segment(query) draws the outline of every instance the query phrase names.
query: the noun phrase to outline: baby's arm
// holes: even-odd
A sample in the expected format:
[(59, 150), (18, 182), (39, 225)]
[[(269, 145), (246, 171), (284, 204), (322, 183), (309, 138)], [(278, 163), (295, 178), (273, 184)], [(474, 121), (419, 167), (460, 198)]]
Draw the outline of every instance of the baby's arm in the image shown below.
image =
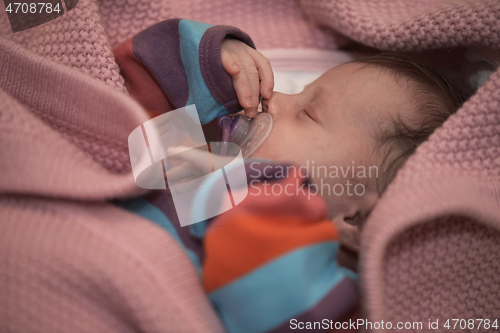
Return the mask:
[[(268, 83), (272, 73), (270, 67), (265, 66), (265, 58), (255, 51), (253, 43), (249, 36), (237, 28), (226, 26), (215, 26), (183, 19), (171, 19), (156, 24), (144, 30), (115, 49), (115, 55), (130, 95), (140, 102), (146, 109), (156, 115), (188, 105), (195, 104), (202, 124), (206, 124), (215, 118), (230, 113), (238, 112), (244, 108), (238, 102), (249, 97), (249, 90), (253, 101), (251, 105), (243, 103), (248, 113), (256, 109), (259, 90), (255, 91), (255, 71), (263, 80), (263, 88), (272, 90), (272, 84)], [(232, 67), (236, 62), (238, 69)], [(226, 66), (231, 74), (226, 71)]]

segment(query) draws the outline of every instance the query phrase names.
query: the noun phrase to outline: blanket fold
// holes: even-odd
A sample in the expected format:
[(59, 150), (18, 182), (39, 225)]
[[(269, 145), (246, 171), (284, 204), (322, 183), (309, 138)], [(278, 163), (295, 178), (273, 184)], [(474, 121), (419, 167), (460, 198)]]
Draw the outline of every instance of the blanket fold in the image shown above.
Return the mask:
[[(0, 134), (0, 238), (0, 264), (9, 269), (0, 269), (0, 307), (0, 331), (75, 332), (217, 332), (223, 330), (184, 254), (164, 230), (103, 202), (112, 199), (136, 196), (140, 191), (135, 187), (126, 154), (126, 139), (131, 130), (147, 119), (147, 113), (128, 95), (111, 49), (153, 24), (173, 17), (238, 27), (250, 35), (258, 47), (335, 49), (353, 40), (378, 49), (403, 52), (473, 47), (500, 50), (500, 2), (493, 0), (436, 1), (418, 0), (406, 2), (359, 0), (232, 1), (226, 0), (144, 1), (82, 0), (68, 13), (45, 24), (13, 35), (5, 15), (0, 15)], [(364, 318), (373, 322), (422, 321), (424, 331), (448, 331), (442, 326), (447, 319), (500, 318), (500, 261), (495, 260), (500, 252), (500, 75), (498, 69), (467, 103), (427, 140), (403, 167), (368, 220), (362, 240), (360, 274)], [(90, 290), (103, 290), (107, 293), (83, 299), (74, 295)], [(440, 322), (439, 330), (428, 329), (428, 320)], [(385, 331), (364, 326), (366, 331)]]
[[(430, 319), (438, 319), (443, 323), (452, 318), (497, 318), (500, 314), (499, 290), (479, 286), (499, 284), (500, 265), (488, 259), (490, 253), (500, 254), (500, 72), (498, 68), (470, 100), (423, 144), (408, 161), (373, 212), (363, 233), (361, 267), (362, 286), (368, 319), (375, 322), (386, 321), (416, 321), (425, 323)], [(392, 2), (348, 1), (319, 1), (301, 0), (301, 6), (310, 17), (320, 24), (329, 26), (361, 43), (384, 50), (410, 52), (464, 46), (500, 49), (500, 5), (499, 1), (415, 2), (396, 5)], [(480, 261), (487, 261), (488, 265), (478, 266)]]

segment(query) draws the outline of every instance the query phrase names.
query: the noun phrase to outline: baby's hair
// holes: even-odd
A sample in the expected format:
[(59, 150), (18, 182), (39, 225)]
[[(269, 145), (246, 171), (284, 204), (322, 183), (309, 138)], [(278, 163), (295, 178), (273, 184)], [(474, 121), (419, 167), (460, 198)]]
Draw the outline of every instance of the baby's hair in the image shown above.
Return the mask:
[(416, 114), (418, 118), (404, 121), (400, 115), (393, 119), (393, 128), (389, 131), (384, 131), (382, 134), (380, 147), (384, 147), (385, 155), (381, 164), (382, 185), (377, 184), (379, 194), (383, 192), (409, 157), (415, 152), (418, 146), (428, 139), (431, 134), (462, 106), (469, 96), (437, 70), (429, 66), (404, 55), (393, 53), (383, 53), (374, 56), (360, 59), (353, 62), (364, 64), (362, 68), (373, 66), (392, 72), (397, 80), (402, 78), (407, 80), (408, 84), (404, 84), (405, 89), (412, 94), (414, 106), (418, 109)]

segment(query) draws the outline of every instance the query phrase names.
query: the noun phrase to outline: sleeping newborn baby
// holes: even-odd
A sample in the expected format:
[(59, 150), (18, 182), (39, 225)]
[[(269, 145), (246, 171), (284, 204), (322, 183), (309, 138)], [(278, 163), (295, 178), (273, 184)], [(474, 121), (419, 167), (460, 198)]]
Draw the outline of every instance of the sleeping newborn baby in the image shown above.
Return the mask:
[[(354, 251), (359, 250), (359, 233), (377, 201), (403, 164), (419, 145), (464, 102), (466, 96), (433, 69), (400, 55), (384, 54), (344, 64), (329, 70), (296, 95), (273, 92), (273, 74), (270, 64), (254, 47), (250, 38), (238, 29), (176, 19), (157, 23), (118, 47), (114, 52), (129, 91), (153, 116), (194, 102), (204, 126), (222, 115), (243, 110), (249, 118), (255, 117), (261, 95), (263, 110), (274, 118), (270, 135), (246, 162), (249, 194), (240, 204), (216, 217), (187, 227), (180, 227), (169, 191), (153, 191), (145, 196), (120, 203), (123, 207), (160, 225), (176, 239), (197, 269), (205, 292), (229, 332), (281, 332), (299, 328), (333, 329), (357, 307), (356, 274), (338, 265), (336, 258), (340, 243)], [(180, 165), (166, 172), (167, 179), (184, 178), (186, 166)], [(196, 158), (185, 162), (196, 166)]]
[[(435, 71), (402, 56), (387, 54), (349, 63), (331, 69), (296, 95), (274, 93), (271, 99), (263, 100), (263, 109), (273, 116), (274, 125), (269, 137), (253, 155), (296, 165), (308, 165), (311, 169), (309, 174), (328, 205), (328, 215), (335, 223), (340, 233), (341, 241), (353, 250), (359, 250), (359, 230), (381, 194), (402, 164), (429, 135), (463, 103), (465, 96)], [(331, 172), (342, 168), (345, 172)], [(346, 184), (351, 184), (350, 192)], [(362, 184), (357, 190), (356, 184)]]
[[(273, 129), (264, 143), (251, 156), (255, 158), (264, 158), (279, 162), (309, 167), (308, 175), (316, 186), (314, 190), (322, 195), (328, 207), (328, 216), (337, 226), (342, 243), (352, 250), (359, 250), (359, 231), (380, 196), (401, 166), (422, 142), (453, 113), (459, 108), (466, 98), (466, 94), (459, 89), (438, 72), (430, 67), (404, 56), (395, 54), (382, 54), (355, 61), (330, 69), (298, 94), (290, 95), (274, 92), (271, 98), (262, 100), (262, 109), (273, 117)], [(261, 76), (261, 91), (271, 75), (261, 63), (250, 63), (249, 68), (255, 66)], [(248, 46), (240, 41), (231, 41), (246, 50)], [(237, 91), (239, 80), (234, 80)], [(251, 116), (255, 111), (246, 110)], [(231, 61), (226, 59), (228, 69)]]

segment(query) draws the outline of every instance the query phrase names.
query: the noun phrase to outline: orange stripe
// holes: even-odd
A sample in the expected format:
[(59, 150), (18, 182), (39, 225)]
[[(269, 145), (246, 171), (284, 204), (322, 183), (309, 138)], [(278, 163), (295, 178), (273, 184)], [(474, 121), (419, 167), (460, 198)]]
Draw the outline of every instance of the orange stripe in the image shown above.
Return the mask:
[(240, 214), (231, 214), (229, 218), (224, 219), (223, 214), (218, 222), (210, 228), (205, 237), (205, 258), (203, 266), (203, 277), (206, 291), (210, 292), (247, 273), (253, 269), (289, 251), (299, 247), (325, 241), (329, 241), (338, 239), (337, 231), (332, 222), (328, 220), (312, 221), (306, 218), (298, 218), (270, 216), (261, 216), (245, 213)]

